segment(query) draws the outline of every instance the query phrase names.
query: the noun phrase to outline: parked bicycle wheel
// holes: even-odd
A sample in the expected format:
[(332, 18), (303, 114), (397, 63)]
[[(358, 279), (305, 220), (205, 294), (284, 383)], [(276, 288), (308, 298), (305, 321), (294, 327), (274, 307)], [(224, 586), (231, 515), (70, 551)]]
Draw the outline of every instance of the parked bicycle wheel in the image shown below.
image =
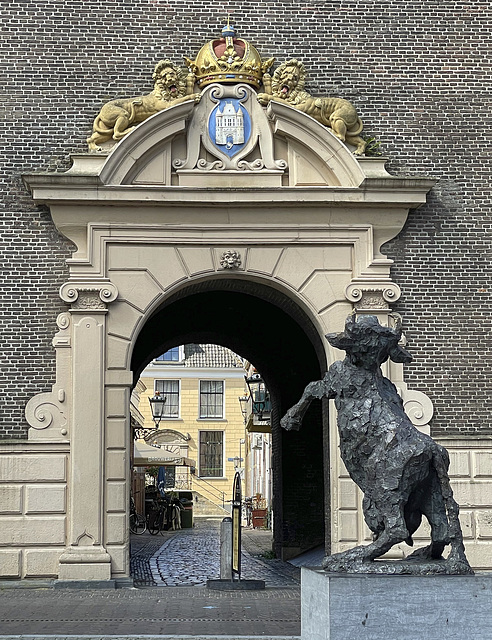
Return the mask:
[(146, 522), (144, 516), (135, 512), (130, 514), (130, 531), (135, 534), (140, 535), (144, 533), (147, 528)]
[(162, 529), (164, 515), (164, 511), (162, 509), (160, 510), (151, 512), (149, 517), (148, 528), (150, 534), (155, 535)]

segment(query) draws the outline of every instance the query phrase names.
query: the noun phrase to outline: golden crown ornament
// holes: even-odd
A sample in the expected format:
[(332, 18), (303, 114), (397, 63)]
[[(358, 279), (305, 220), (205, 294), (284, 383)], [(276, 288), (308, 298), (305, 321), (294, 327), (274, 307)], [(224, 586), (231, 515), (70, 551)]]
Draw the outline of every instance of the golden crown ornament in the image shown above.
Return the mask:
[(244, 83), (257, 89), (261, 86), (263, 74), (268, 72), (274, 61), (274, 57), (263, 61), (256, 48), (244, 39), (236, 38), (236, 33), (233, 26), (229, 24), (229, 18), (228, 23), (222, 30), (222, 37), (208, 42), (200, 50), (195, 60), (185, 57), (185, 61), (191, 72), (195, 75), (199, 89), (213, 83), (228, 84)]

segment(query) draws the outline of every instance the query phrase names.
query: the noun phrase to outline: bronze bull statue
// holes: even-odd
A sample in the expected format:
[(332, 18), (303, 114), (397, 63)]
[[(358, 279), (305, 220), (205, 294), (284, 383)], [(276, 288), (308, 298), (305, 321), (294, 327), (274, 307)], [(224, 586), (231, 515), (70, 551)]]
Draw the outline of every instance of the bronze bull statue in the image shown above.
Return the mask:
[[(397, 320), (395, 329), (380, 325), (375, 316), (362, 316), (357, 319), (354, 315), (347, 317), (344, 333), (326, 335), (331, 345), (346, 352), (346, 359), (333, 363), (322, 380), (308, 384), (299, 402), (288, 411), (280, 423), (286, 430), (299, 429), (304, 414), (313, 399), (333, 398), (337, 409), (341, 457), (351, 477), (364, 493), (363, 510), (366, 523), (374, 536), (370, 544), (325, 557), (323, 567), (327, 570), (353, 573), (458, 574), (473, 573), (465, 555), (462, 533), (458, 517), (459, 509), (453, 495), (448, 476), (449, 458), (447, 451), (430, 437), (416, 429), (404, 411), (402, 400), (393, 384), (383, 376), (380, 367), (388, 358), (398, 363), (409, 363), (413, 357), (399, 345), (402, 332), (401, 322)], [(427, 517), (431, 530), (431, 541), (429, 545), (414, 552), (404, 560), (393, 562), (375, 561), (397, 544), (403, 542), (413, 546), (412, 536), (421, 524), (422, 516)], [(452, 546), (448, 558), (444, 560), (442, 553), (447, 545)]]

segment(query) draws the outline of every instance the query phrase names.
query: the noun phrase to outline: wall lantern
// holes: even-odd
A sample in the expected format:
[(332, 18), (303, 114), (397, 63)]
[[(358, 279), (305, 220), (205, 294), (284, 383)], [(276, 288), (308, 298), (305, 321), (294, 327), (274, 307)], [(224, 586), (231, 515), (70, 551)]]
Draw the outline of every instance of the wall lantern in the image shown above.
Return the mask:
[[(252, 406), (253, 414), (257, 416), (259, 420), (268, 419), (271, 411), (271, 405), (269, 393), (261, 376), (258, 372), (249, 377), (244, 377), (249, 390), (252, 401)], [(269, 415), (264, 417), (264, 413)]]
[(164, 405), (167, 399), (167, 396), (162, 397), (158, 391), (153, 398), (149, 398), (152, 416), (155, 426), (151, 427), (140, 426), (139, 424), (133, 425), (133, 434), (135, 440), (140, 439), (146, 440), (150, 435), (155, 433), (163, 416)]
[(157, 429), (162, 419), (164, 410), (164, 406), (166, 402), (167, 398), (166, 396), (161, 396), (160, 392), (156, 392), (153, 398), (149, 397), (149, 401), (151, 409), (152, 415), (153, 420), (155, 425), (155, 429)]
[(237, 397), (240, 404), (240, 407), (244, 422), (245, 425), (247, 421), (248, 412), (249, 396), (245, 395)]

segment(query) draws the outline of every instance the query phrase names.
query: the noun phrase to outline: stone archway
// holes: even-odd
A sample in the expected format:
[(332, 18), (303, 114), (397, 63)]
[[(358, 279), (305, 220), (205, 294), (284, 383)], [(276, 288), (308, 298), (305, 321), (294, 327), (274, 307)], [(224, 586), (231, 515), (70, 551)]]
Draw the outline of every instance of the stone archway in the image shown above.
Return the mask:
[[(329, 459), (329, 447), (327, 413), (324, 428), (320, 406), (313, 408), (306, 418), (305, 428), (300, 433), (287, 433), (280, 430), (279, 419), (311, 380), (321, 377), (326, 369), (325, 349), (311, 318), (290, 298), (276, 289), (252, 280), (221, 277), (188, 286), (166, 299), (148, 320), (137, 338), (133, 351), (131, 368), (136, 378), (150, 359), (173, 345), (191, 342), (208, 342), (221, 344), (244, 356), (261, 371), (270, 391), (273, 405), (272, 426), (273, 446), (275, 542), (278, 555), (286, 559), (304, 550), (330, 541), (329, 465), (322, 462)], [(328, 524), (325, 536), (325, 517)]]
[[(139, 349), (145, 329), (167, 304), (179, 305), (196, 286), (195, 295), (212, 295), (212, 287), (227, 281), (230, 296), (250, 287), (253, 299), (262, 300), (260, 291), (269, 290), (271, 309), (284, 306), (281, 323), (304, 315), (310, 323), (299, 322), (309, 337), (313, 365), (306, 366), (305, 376), (314, 377), (336, 358), (321, 336), (340, 327), (355, 305), (360, 313), (370, 312), (389, 322), (390, 304), (401, 295), (390, 275), (391, 261), (381, 254), (380, 247), (402, 229), (409, 209), (424, 202), (431, 180), (393, 177), (384, 170), (384, 159), (355, 158), (339, 140), (312, 118), (286, 105), (271, 103), (267, 114), (256, 105), (251, 107), (256, 121), (257, 143), (244, 167), (225, 167), (201, 158), (200, 114), (207, 104), (204, 97), (198, 107), (185, 103), (166, 109), (137, 126), (110, 154), (80, 154), (67, 173), (24, 176), (36, 202), (49, 205), (56, 227), (77, 245), (77, 251), (69, 261), (70, 277), (59, 293), (70, 308), (58, 318), (59, 331), (54, 340), (57, 353), (57, 379), (52, 392), (35, 396), (26, 407), (31, 451), (45, 465), (47, 453), (62, 448), (70, 466), (66, 515), (67, 533), (62, 556), (46, 544), (39, 564), (56, 562), (60, 579), (106, 580), (129, 575), (127, 520), (130, 435), (128, 405), (135, 372), (152, 353), (152, 347)], [(331, 479), (330, 504), (332, 517), (326, 532), (336, 550), (343, 547), (347, 530), (351, 545), (365, 536), (353, 489), (338, 459), (334, 426), (329, 431)], [(416, 422), (425, 426), (432, 410), (423, 394), (407, 391), (400, 367), (389, 371), (407, 401), (417, 405)], [(287, 530), (280, 543), (303, 548), (303, 535)], [(270, 363), (257, 361), (266, 376)]]

